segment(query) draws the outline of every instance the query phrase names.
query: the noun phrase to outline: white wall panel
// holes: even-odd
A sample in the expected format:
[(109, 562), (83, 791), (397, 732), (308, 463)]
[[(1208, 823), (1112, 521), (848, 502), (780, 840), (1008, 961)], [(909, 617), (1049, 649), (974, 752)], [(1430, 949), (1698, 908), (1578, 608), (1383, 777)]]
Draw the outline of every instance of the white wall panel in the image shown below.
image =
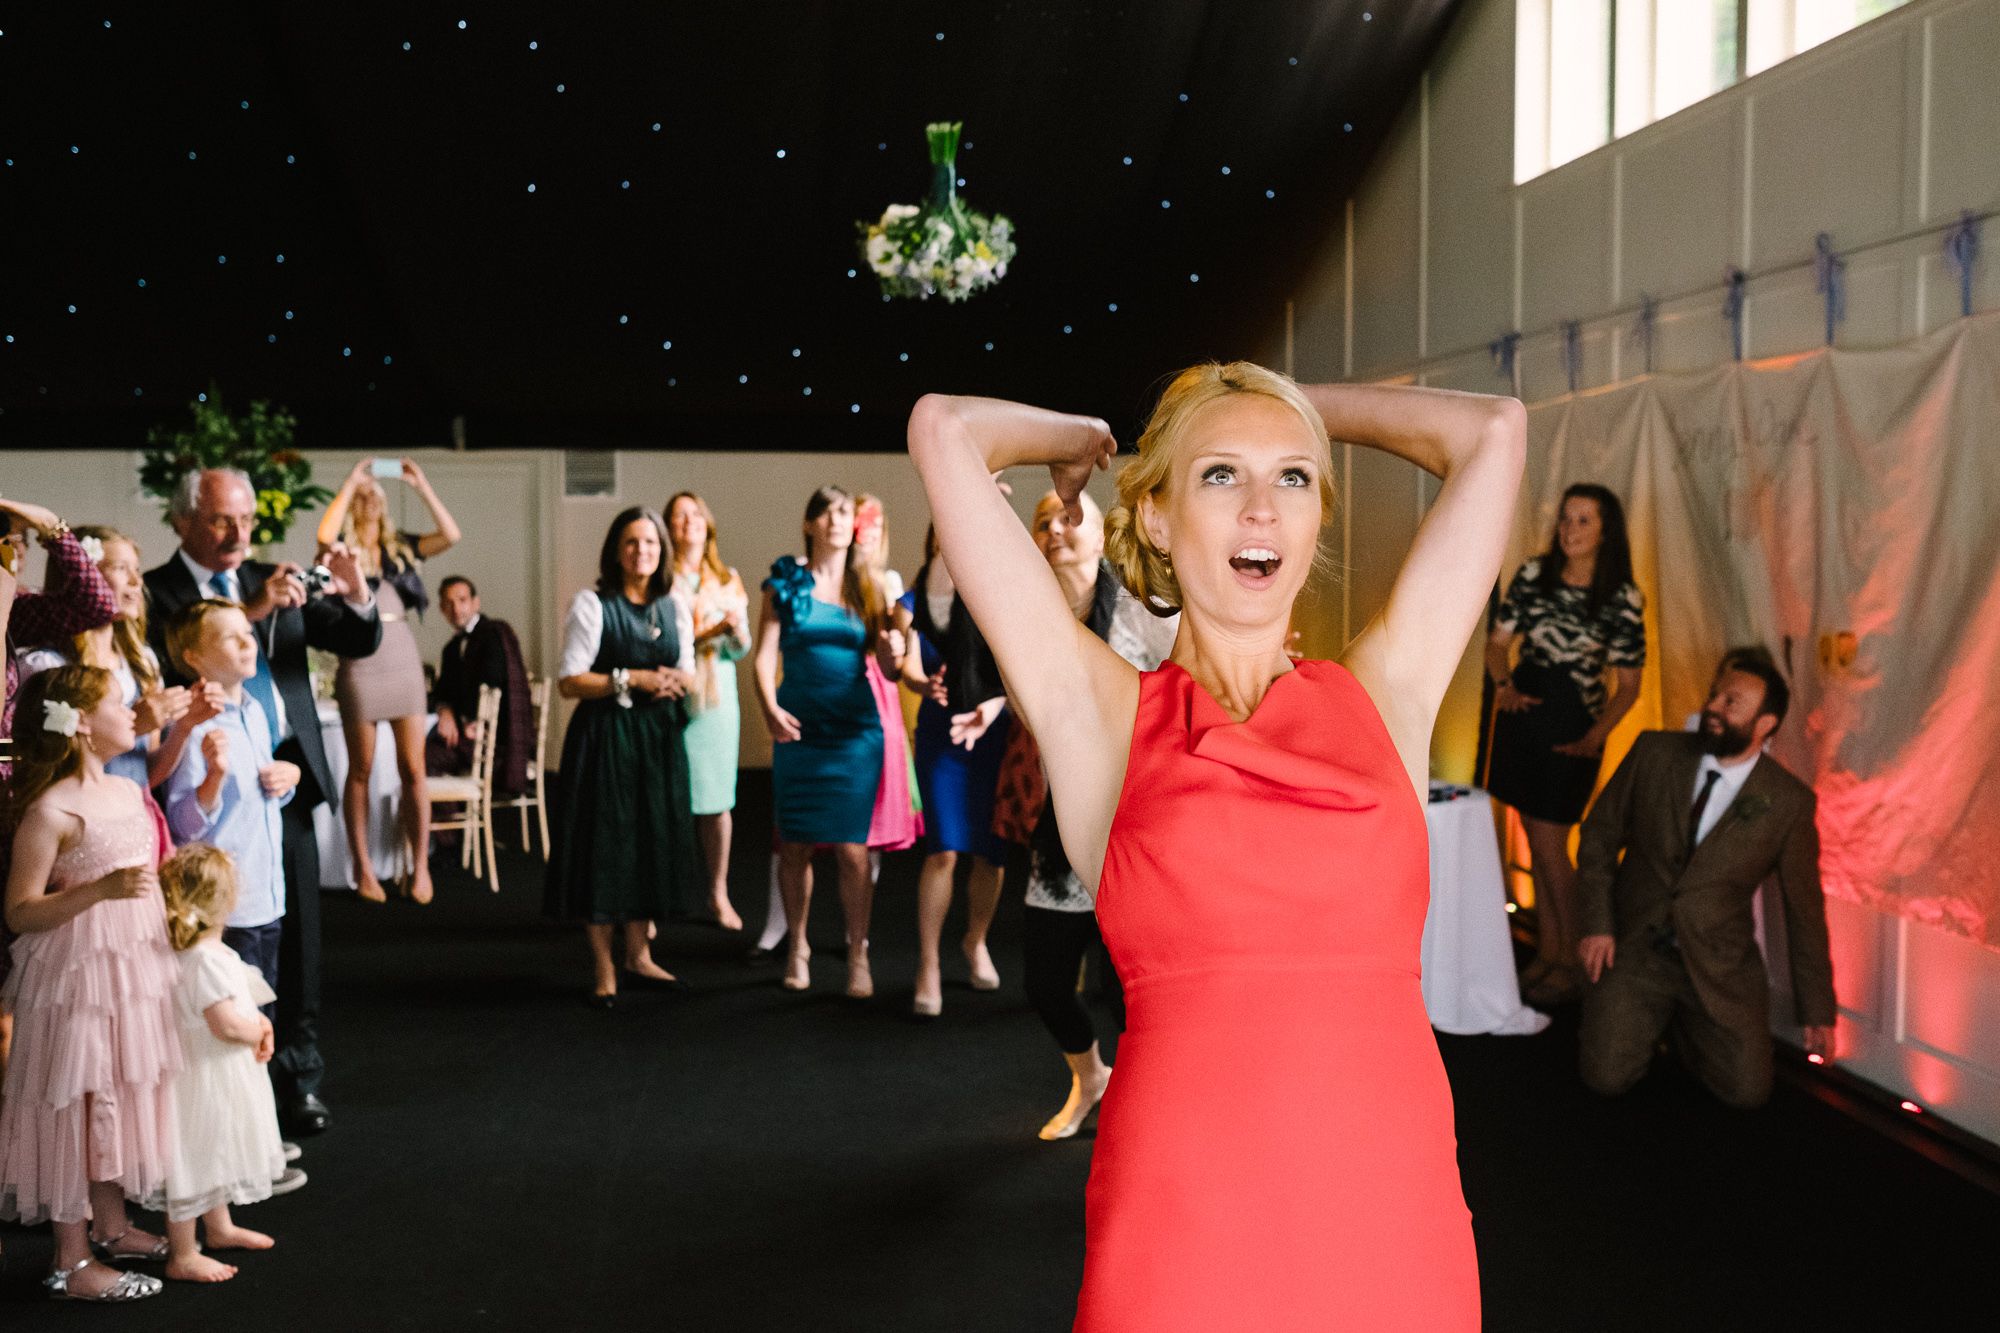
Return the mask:
[(1411, 361), (1417, 356), (1417, 301), (1420, 236), (1418, 117), (1414, 106), (1406, 109), (1383, 148), (1367, 181), (1355, 197), (1354, 369), (1358, 373)]
[(1696, 108), (1636, 135), (1619, 149), (1623, 160), (1620, 218), (1621, 230), (1619, 292), (1622, 303), (1635, 302), (1642, 292), (1660, 298), (1715, 285), (1739, 254), (1737, 228), (1742, 205), (1742, 110), (1739, 103)]
[(1486, 341), (1512, 325), (1512, 116), (1514, 80), (1511, 7), (1496, 5), (1472, 9), (1450, 32), (1438, 57), (1429, 114), (1431, 190), (1428, 236), (1428, 347), (1432, 352)]
[(1532, 330), (1566, 318), (1582, 317), (1611, 308), (1612, 158), (1601, 152), (1519, 186), (1522, 205), (1521, 317), (1523, 327)]
[(1965, 209), (1986, 210), (2000, 204), (2000, 96), (1995, 89), (1996, 71), (2000, 71), (2000, 6), (1982, 0), (1938, 13), (1931, 21), (1928, 165), (1928, 206), (1924, 221), (1947, 220)]
[(1857, 39), (1834, 58), (1804, 58), (1797, 69), (1782, 65), (1767, 76), (1768, 86), (1756, 87), (1750, 137), (1752, 222), (1749, 267), (1753, 270), (1811, 256), (1816, 233), (1830, 232), (1836, 248), (1894, 235), (1904, 224), (1907, 24), (1883, 36)]

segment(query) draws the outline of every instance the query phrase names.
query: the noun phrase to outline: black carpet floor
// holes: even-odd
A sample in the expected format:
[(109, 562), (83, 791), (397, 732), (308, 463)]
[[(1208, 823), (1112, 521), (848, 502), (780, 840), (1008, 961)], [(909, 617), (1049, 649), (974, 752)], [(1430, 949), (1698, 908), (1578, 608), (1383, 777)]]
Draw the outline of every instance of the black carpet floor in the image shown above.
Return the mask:
[[(780, 991), (776, 969), (745, 966), (743, 938), (695, 925), (663, 930), (658, 956), (696, 985), (692, 994), (633, 993), (611, 1014), (583, 1006), (589, 967), (581, 938), (539, 920), (541, 862), (503, 849), (501, 894), (453, 876), (430, 909), (326, 898), (326, 1037), (333, 1130), (306, 1143), (307, 1188), (239, 1213), (280, 1240), (221, 1288), (175, 1286), (140, 1310), (91, 1317), (38, 1298), (49, 1234), (1, 1227), (0, 1328), (25, 1332), (100, 1320), (161, 1330), (449, 1329), (1026, 1331), (1067, 1329), (1080, 1272), (1090, 1136), (1044, 1145), (1033, 1134), (1068, 1090), (1058, 1054), (1019, 994), (1019, 895), (1010, 896), (995, 933), (1003, 990), (976, 994), (949, 967), (945, 1017), (925, 1026), (905, 1019), (914, 967), (914, 857), (888, 859), (872, 931), (878, 998), (862, 1004), (841, 999), (838, 910), (829, 881), (814, 910), (816, 990), (802, 997)], [(1669, 1069), (1617, 1104), (1594, 1100), (1573, 1079), (1574, 1022), (1534, 1038), (1442, 1038), (1456, 1100), (1465, 1192), (1475, 1217), (1489, 1330), (1991, 1329), (2000, 1200), (1785, 1084), (1761, 1113), (1727, 1113)], [(763, 915), (769, 788), (746, 774), (733, 878), (746, 917)]]

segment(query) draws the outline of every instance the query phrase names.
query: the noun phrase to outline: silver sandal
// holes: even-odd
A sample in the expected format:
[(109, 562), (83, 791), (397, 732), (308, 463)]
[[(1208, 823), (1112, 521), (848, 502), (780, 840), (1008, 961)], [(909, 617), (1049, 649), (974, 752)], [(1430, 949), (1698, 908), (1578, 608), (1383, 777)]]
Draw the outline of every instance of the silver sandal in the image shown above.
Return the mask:
[(165, 1237), (157, 1238), (155, 1245), (148, 1251), (118, 1252), (112, 1248), (136, 1228), (129, 1226), (117, 1235), (104, 1240), (90, 1239), (90, 1247), (104, 1262), (123, 1261), (160, 1262), (170, 1257), (171, 1249), (169, 1241)]
[(43, 1287), (51, 1296), (94, 1303), (113, 1303), (134, 1301), (158, 1295), (164, 1288), (164, 1282), (159, 1278), (128, 1271), (121, 1272), (116, 1282), (101, 1293), (88, 1295), (72, 1290), (69, 1284), (74, 1275), (95, 1262), (85, 1258), (71, 1268), (54, 1270), (43, 1282)]

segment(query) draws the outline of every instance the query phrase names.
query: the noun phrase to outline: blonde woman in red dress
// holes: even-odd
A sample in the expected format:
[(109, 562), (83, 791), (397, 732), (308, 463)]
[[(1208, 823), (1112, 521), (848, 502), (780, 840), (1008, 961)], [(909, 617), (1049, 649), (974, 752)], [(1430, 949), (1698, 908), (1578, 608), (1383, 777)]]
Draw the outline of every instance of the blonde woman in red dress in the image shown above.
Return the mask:
[[(1424, 800), (1432, 722), (1498, 575), (1524, 459), (1525, 414), (1512, 400), (1411, 388), (1300, 385), (1262, 367), (1238, 363), (1185, 370), (1163, 394), (1108, 516), (1107, 554), (1132, 593), (1182, 620), (1169, 661), (1142, 675), (1078, 622), (1008, 503), (984, 479), (1000, 467), (1045, 464), (1068, 501), (1116, 451), (1104, 421), (991, 400), (926, 396), (913, 411), (908, 436), (946, 558), (1043, 752), (1063, 847), (1096, 902), (1103, 937), (1126, 988), (1129, 1024), (1102, 1107), (1088, 1195), (1086, 1261), (1075, 1327), (1088, 1333), (1169, 1333), (1211, 1329), (1471, 1331), (1480, 1324), (1472, 1228), (1459, 1183), (1450, 1090), (1421, 1000), (1418, 949), (1429, 896)], [(1386, 603), (1336, 661), (1293, 661), (1284, 650), (1292, 615), (1334, 504), (1329, 436), (1404, 458), (1443, 479)]]

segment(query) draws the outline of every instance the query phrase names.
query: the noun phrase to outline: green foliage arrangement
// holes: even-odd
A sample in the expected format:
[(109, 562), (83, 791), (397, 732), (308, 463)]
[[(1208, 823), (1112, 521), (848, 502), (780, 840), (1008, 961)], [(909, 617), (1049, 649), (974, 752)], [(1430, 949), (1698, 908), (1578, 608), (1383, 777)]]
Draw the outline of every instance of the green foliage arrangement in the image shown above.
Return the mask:
[(294, 445), (297, 421), (290, 413), (263, 400), (253, 401), (246, 413), (235, 417), (227, 409), (213, 384), (205, 396), (189, 403), (192, 423), (178, 427), (156, 426), (149, 434), (139, 473), (142, 490), (166, 504), (185, 474), (211, 468), (232, 468), (248, 474), (256, 495), (257, 524), (251, 541), (259, 547), (282, 543), (294, 520), (302, 513), (327, 502), (333, 492), (312, 482), (311, 464)]

